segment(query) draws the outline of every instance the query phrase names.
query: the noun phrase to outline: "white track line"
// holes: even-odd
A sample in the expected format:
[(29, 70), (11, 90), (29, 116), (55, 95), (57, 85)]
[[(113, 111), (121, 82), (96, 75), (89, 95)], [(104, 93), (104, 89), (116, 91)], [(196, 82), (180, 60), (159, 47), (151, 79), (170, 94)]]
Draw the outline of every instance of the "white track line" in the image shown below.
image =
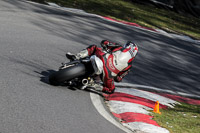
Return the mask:
[(200, 96), (192, 94), (188, 94), (188, 93), (181, 92), (170, 90), (163, 89), (155, 87), (143, 85), (128, 83), (115, 83), (115, 86), (118, 87), (129, 87), (129, 88), (131, 87), (142, 90), (157, 92), (162, 93), (167, 93), (175, 95), (177, 95), (185, 97), (197, 98), (200, 99)]
[(133, 103), (126, 102), (120, 101), (114, 101), (110, 100), (112, 101), (108, 101), (108, 105), (112, 113), (113, 112), (119, 114), (123, 113), (128, 112), (140, 113), (149, 115), (150, 113), (150, 112), (146, 110), (152, 110), (152, 109), (142, 105)]
[(133, 131), (130, 131), (130, 130), (126, 128), (117, 121), (107, 112), (102, 104), (101, 100), (99, 95), (92, 93), (90, 93), (90, 97), (93, 104), (96, 109), (103, 117), (114, 125), (116, 126), (127, 133), (133, 133)]
[(155, 102), (158, 101), (159, 101), (159, 103), (167, 106), (173, 108), (174, 105), (178, 103), (177, 101), (161, 96), (160, 95), (145, 91), (132, 88), (120, 87), (122, 88), (117, 87), (115, 91), (116, 92), (124, 93), (129, 94), (135, 96), (141, 97)]
[(135, 129), (142, 131), (146, 133), (168, 133), (170, 132), (166, 129), (161, 127), (155, 126), (154, 125), (141, 122), (132, 122), (130, 123), (123, 123), (123, 125), (133, 130), (137, 130)]

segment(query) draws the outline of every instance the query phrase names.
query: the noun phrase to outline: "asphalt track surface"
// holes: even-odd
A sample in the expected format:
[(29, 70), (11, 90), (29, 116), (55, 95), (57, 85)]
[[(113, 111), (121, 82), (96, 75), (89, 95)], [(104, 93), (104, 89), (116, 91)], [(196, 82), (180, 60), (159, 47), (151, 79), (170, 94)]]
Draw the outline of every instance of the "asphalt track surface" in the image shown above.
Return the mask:
[(109, 39), (120, 43), (124, 43), (128, 40), (133, 40), (139, 45), (139, 53), (135, 60), (133, 69), (124, 81), (132, 83), (157, 87), (165, 89), (199, 95), (200, 91), (199, 85), (200, 81), (200, 75), (199, 71), (200, 65), (200, 56), (199, 45), (194, 44), (179, 40), (172, 39), (166, 36), (144, 30), (107, 21), (97, 17), (74, 13), (57, 9), (36, 4), (32, 4), (16, 0), (1, 0), (0, 3), (0, 132), (5, 133), (9, 133), (13, 132), (18, 133), (51, 133), (61, 133), (65, 132), (76, 133), (102, 133), (106, 132), (113, 133), (118, 133), (123, 132), (101, 116), (92, 104), (89, 93), (81, 90), (75, 90), (65, 87), (55, 87), (48, 84), (47, 76), (58, 68), (61, 62), (66, 60), (64, 55), (68, 51), (75, 53), (92, 44), (98, 44), (103, 39)]

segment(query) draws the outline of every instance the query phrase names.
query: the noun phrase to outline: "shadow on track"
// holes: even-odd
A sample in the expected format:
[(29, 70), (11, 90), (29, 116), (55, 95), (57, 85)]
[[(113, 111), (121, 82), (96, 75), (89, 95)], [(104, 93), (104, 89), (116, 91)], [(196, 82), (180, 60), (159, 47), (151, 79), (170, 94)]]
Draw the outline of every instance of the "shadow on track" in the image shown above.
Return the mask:
[[(46, 70), (48, 71), (43, 71), (39, 72), (35, 71), (35, 73), (37, 73), (41, 75), (40, 80), (42, 82), (46, 84), (50, 85), (49, 80), (49, 78), (48, 78), (50, 74), (54, 73), (55, 72), (57, 71), (53, 70)], [(74, 91), (78, 89), (77, 88), (68, 86), (64, 84), (61, 84), (57, 86), (67, 87), (66, 88)]]
[(32, 5), (31, 9), (19, 8), (23, 7), (22, 2), (16, 2), (13, 4), (21, 10), (25, 12), (30, 10), (36, 13), (34, 18), (29, 20), (31, 24), (43, 30), (47, 33), (59, 38), (66, 39), (66, 49), (59, 48), (64, 52), (70, 51), (75, 53), (93, 43), (99, 43), (103, 39), (108, 39), (112, 38), (111, 41), (116, 41), (122, 44), (129, 40), (133, 40), (138, 44), (139, 50), (138, 54), (133, 64), (132, 70), (129, 74), (124, 80), (126, 82), (155, 87), (173, 91), (178, 92), (184, 92), (184, 93), (200, 95), (200, 85), (199, 87), (200, 79), (200, 50), (199, 45), (177, 39), (175, 39), (159, 34), (115, 23), (93, 16), (90, 16), (82, 14), (72, 13), (67, 11), (50, 8), (37, 5)]
[[(49, 70), (40, 72), (35, 71), (35, 73), (37, 73), (41, 75), (40, 80), (42, 82), (46, 84), (50, 85), (48, 78), (50, 74), (55, 73), (53, 72), (57, 72), (53, 70)], [(101, 92), (96, 91), (93, 89), (88, 88), (83, 90), (84, 91), (94, 93), (99, 95), (103, 97), (104, 97), (103, 93)], [(78, 88), (72, 86), (68, 86), (64, 84), (59, 84), (61, 85), (57, 85), (60, 86), (65, 87), (69, 89), (74, 91), (78, 89)]]

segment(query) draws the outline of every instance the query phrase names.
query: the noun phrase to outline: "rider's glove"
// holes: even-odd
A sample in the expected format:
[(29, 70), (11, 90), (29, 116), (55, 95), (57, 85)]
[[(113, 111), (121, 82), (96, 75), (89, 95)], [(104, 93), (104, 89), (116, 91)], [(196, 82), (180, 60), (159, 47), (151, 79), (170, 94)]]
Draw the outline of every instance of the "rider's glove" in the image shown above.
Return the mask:
[(124, 77), (129, 73), (130, 69), (129, 67), (129, 69), (125, 71), (120, 71), (122, 72), (118, 73), (118, 75), (114, 77), (114, 81), (117, 82), (121, 82)]

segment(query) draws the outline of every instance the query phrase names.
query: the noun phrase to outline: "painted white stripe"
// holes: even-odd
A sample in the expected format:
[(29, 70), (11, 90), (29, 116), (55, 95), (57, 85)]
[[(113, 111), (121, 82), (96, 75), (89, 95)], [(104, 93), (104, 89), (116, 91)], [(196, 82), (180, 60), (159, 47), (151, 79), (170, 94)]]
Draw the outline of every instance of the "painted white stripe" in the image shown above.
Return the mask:
[(117, 86), (124, 87), (131, 87), (143, 90), (147, 90), (147, 91), (149, 90), (153, 90), (155, 92), (170, 93), (171, 94), (183, 96), (187, 97), (198, 98), (199, 100), (200, 96), (192, 94), (185, 93), (176, 91), (168, 90), (155, 87), (143, 85), (128, 83), (119, 83), (115, 82), (116, 88)]
[(147, 114), (151, 113), (146, 110), (152, 110), (152, 109), (142, 105), (133, 103), (118, 101), (109, 101), (107, 102), (109, 107), (110, 107), (111, 112), (117, 113), (118, 114), (128, 112), (140, 113), (145, 114), (149, 115)]
[(155, 126), (154, 125), (141, 122), (132, 122), (130, 123), (123, 123), (124, 127), (125, 125), (126, 127), (131, 129), (132, 130), (138, 130), (142, 131), (146, 133), (168, 133), (170, 132), (166, 129), (161, 127)]
[(178, 103), (177, 102), (173, 100), (159, 95), (149, 92), (141, 90), (130, 88), (121, 88), (117, 87), (115, 91), (115, 92), (119, 92), (128, 94), (140, 97), (151, 100), (157, 102), (155, 101), (159, 101), (159, 103), (167, 106), (173, 108), (174, 105)]
[(101, 100), (99, 95), (92, 93), (90, 93), (90, 97), (93, 104), (96, 109), (100, 114), (101, 115), (107, 120), (112, 123), (112, 124), (116, 126), (122, 130), (127, 133), (134, 133), (122, 125), (117, 121), (112, 117), (114, 116), (111, 116), (111, 114), (107, 112), (102, 104)]

